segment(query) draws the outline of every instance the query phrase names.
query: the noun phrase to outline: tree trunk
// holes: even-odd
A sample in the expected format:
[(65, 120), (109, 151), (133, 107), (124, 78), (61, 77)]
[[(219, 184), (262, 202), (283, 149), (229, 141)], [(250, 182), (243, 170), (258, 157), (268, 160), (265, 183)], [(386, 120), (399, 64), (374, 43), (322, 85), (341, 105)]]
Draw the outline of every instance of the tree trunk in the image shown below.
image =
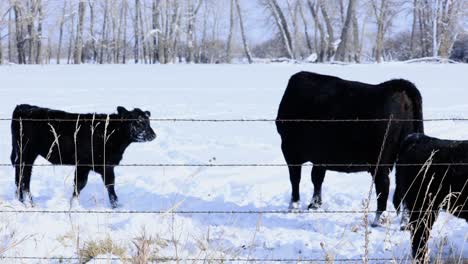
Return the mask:
[(308, 4), (311, 14), (314, 19), (315, 23), (320, 34), (320, 44), (317, 50), (318, 50), (318, 62), (322, 62), (325, 61), (325, 55), (326, 45), (324, 28), (319, 19), (317, 10), (319, 7), (318, 5), (317, 9), (316, 9), (311, 1), (312, 0), (308, 0)]
[(187, 29), (188, 43), (187, 42), (188, 53), (187, 62), (189, 63), (194, 62), (195, 40), (195, 25), (197, 14), (201, 6), (202, 2), (202, 0), (198, 0), (198, 4), (195, 6), (193, 2), (193, 0), (189, 0), (188, 23)]
[(299, 0), (298, 3), (300, 15), (303, 22), (305, 39), (308, 50), (309, 55), (312, 54), (313, 51), (312, 44), (309, 34), (308, 25), (308, 23), (305, 16), (302, 4), (302, 0)]
[(94, 0), (88, 0), (88, 3), (90, 11), (90, 29), (91, 43), (92, 59), (94, 63), (96, 63), (98, 54), (96, 44), (96, 38), (94, 30), (95, 17), (94, 4)]
[(86, 4), (83, 0), (79, 2), (78, 11), (78, 16), (77, 31), (75, 43), (74, 60), (74, 64), (80, 64), (83, 62), (82, 57), (83, 37), (83, 29), (85, 12)]
[(122, 63), (125, 64), (126, 64), (127, 56), (127, 18), (128, 8), (128, 4), (127, 0), (123, 0), (122, 4), (123, 6), (123, 17), (124, 21), (123, 34), (123, 45), (122, 49), (123, 49), (122, 59)]
[(268, 2), (267, 2), (272, 13), (282, 38), (284, 47), (285, 47), (287, 54), (289, 58), (294, 59), (294, 52), (292, 42), (291, 35), (288, 28), (287, 22), (283, 13), (276, 0), (268, 0)]
[(71, 16), (71, 27), (69, 39), (68, 53), (67, 60), (67, 64), (69, 64), (71, 63), (73, 48), (73, 42), (74, 36), (75, 20), (75, 16), (73, 13)]
[(62, 16), (60, 21), (59, 32), (59, 38), (57, 54), (56, 63), (59, 64), (60, 64), (61, 56), (61, 51), (63, 39), (63, 35), (65, 19), (66, 9), (67, 4), (67, 0), (65, 0), (64, 3), (62, 12)]
[(319, 2), (320, 7), (322, 15), (324, 19), (327, 30), (327, 35), (328, 33), (327, 40), (327, 45), (328, 43), (327, 52), (327, 60), (331, 60), (335, 54), (334, 32), (332, 24), (328, 14), (324, 0), (318, 0)]
[(28, 50), (28, 64), (33, 64), (34, 62), (34, 58), (33, 54), (34, 50), (34, 47), (36, 43), (36, 36), (34, 28), (34, 23), (36, 11), (35, 4), (36, 3), (32, 1), (28, 1), (26, 2), (27, 4), (26, 9), (28, 13), (26, 17), (22, 18), (27, 21), (26, 24), (28, 35), (26, 39), (28, 44), (27, 46)]
[(139, 52), (140, 45), (139, 42), (140, 38), (139, 31), (140, 33), (139, 26), (139, 21), (140, 21), (139, 17), (140, 11), (139, 13), (140, 5), (140, 0), (135, 0), (135, 9), (134, 28), (134, 37), (135, 41), (134, 46), (134, 58), (135, 64), (138, 64), (140, 55)]
[(234, 1), (236, 0), (231, 0), (230, 3), (230, 11), (229, 30), (227, 42), (226, 58), (226, 62), (229, 63), (233, 62), (232, 61), (232, 43), (234, 27), (235, 12)]
[(247, 41), (245, 33), (244, 26), (242, 11), (240, 5), (239, 0), (234, 0), (236, 1), (236, 5), (239, 21), (240, 28), (242, 39), (244, 50), (244, 51), (249, 63), (253, 63), (252, 55), (251, 54)]
[(350, 49), (351, 27), (352, 25), (353, 14), (355, 13), (356, 3), (357, 5), (356, 0), (349, 0), (346, 18), (343, 27), (341, 34), (341, 40), (336, 52), (335, 59), (339, 61), (346, 61), (349, 59)]
[(107, 31), (108, 13), (108, 7), (109, 5), (108, 0), (103, 0), (105, 1), (104, 5), (103, 16), (103, 20), (101, 36), (100, 49), (99, 60), (99, 64), (103, 64), (104, 62), (104, 47), (108, 45), (108, 41), (106, 31)]
[(13, 61), (13, 45), (14, 47), (13, 40), (13, 34), (14, 36), (13, 28), (12, 15), (12, 11), (11, 7), (9, 11), (8, 24), (8, 60), (11, 64)]
[(38, 23), (37, 34), (36, 53), (35, 63), (37, 64), (41, 64), (42, 62), (42, 37), (43, 39), (42, 33), (43, 13), (42, 4), (41, 0), (37, 0)]
[(412, 26), (410, 44), (411, 58), (414, 58), (416, 55), (415, 41), (416, 37), (417, 21), (417, 10), (418, 0), (414, 0), (413, 5), (413, 15)]
[(25, 42), (23, 34), (23, 27), (21, 22), (22, 14), (22, 10), (18, 2), (15, 2), (13, 7), (15, 15), (16, 38), (17, 53), (18, 59), (18, 64), (24, 64), (26, 63), (25, 54), (24, 42)]
[(140, 26), (139, 29), (140, 42), (142, 47), (142, 58), (144, 63), (147, 64), (147, 57), (148, 59), (147, 53), (148, 55), (147, 43), (145, 40), (145, 27), (143, 22), (143, 18), (144, 16), (142, 12), (141, 4), (140, 2), (140, 7), (138, 8), (139, 16), (138, 14)]
[(354, 57), (354, 61), (358, 63), (360, 63), (361, 53), (361, 46), (359, 34), (359, 27), (356, 12), (353, 12), (352, 22), (353, 28), (353, 39)]
[(159, 38), (160, 34), (159, 31), (161, 30), (160, 23), (160, 15), (161, 17), (160, 8), (160, 1), (158, 0), (153, 0), (152, 5), (152, 14), (153, 44), (153, 63), (160, 62), (159, 53)]
[(301, 55), (298, 53), (300, 49), (299, 44), (299, 31), (297, 14), (298, 12), (298, 2), (296, 1), (293, 6), (291, 2), (291, 0), (287, 0), (286, 2), (292, 26), (293, 31), (291, 36), (292, 48), (294, 52), (294, 57), (296, 58)]
[(454, 28), (456, 28), (459, 20), (460, 14), (463, 14), (463, 7), (462, 5), (467, 3), (461, 0), (444, 0), (443, 4), (442, 17), (440, 21), (439, 31), (440, 37), (439, 36), (440, 42), (438, 50), (439, 55), (444, 58), (448, 58), (449, 57), (458, 33)]

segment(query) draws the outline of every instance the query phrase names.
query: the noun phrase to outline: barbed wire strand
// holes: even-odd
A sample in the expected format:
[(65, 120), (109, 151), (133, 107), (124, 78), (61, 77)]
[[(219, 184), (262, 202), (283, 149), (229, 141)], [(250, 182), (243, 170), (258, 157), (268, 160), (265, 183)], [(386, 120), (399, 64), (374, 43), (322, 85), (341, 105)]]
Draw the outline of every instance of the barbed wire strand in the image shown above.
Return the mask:
[[(387, 122), (391, 120), (388, 118), (358, 119), (285, 119), (263, 118), (243, 118), (221, 119), (188, 118), (149, 118), (150, 121), (161, 122), (237, 122)], [(93, 119), (87, 118), (74, 119), (58, 118), (0, 118), (0, 121), (35, 122), (77, 122), (77, 120), (81, 122), (107, 122), (105, 121), (114, 122), (128, 122), (137, 121), (140, 119), (134, 119), (108, 118), (110, 119), (100, 118)], [(391, 122), (430, 122), (453, 121), (468, 121), (468, 118), (439, 118), (417, 119), (403, 119), (393, 118)]]
[[(37, 210), (33, 209), (29, 210), (0, 209), (0, 213), (30, 213), (53, 214), (159, 214), (163, 215), (168, 214), (219, 214), (361, 214), (365, 213), (365, 210), (247, 210), (243, 211), (227, 210), (182, 210), (178, 211), (168, 210)], [(407, 212), (411, 213), (415, 213), (428, 212), (428, 210), (415, 210)], [(455, 213), (468, 212), (468, 210), (455, 210)], [(397, 213), (397, 210), (386, 210), (387, 213)], [(368, 213), (376, 213), (379, 211), (368, 211)], [(432, 210), (429, 212), (439, 212), (439, 210)]]
[[(384, 167), (394, 167), (422, 166), (426, 163), (396, 163), (398, 164), (388, 163), (373, 164), (367, 163), (353, 163), (349, 164), (343, 163), (319, 163), (315, 164), (311, 163), (297, 164), (269, 163), (227, 163), (223, 164), (203, 163), (140, 163), (118, 164), (54, 164), (50, 163), (32, 164), (18, 164), (0, 163), (0, 167), (52, 167), (56, 166), (77, 167), (297, 167), (302, 166), (311, 167), (315, 166), (320, 167), (377, 167), (375, 166)], [(432, 163), (431, 166), (468, 166), (468, 162), (454, 162), (452, 163)]]
[[(330, 262), (328, 261), (337, 262), (358, 262), (362, 263), (363, 259), (359, 258), (339, 258), (331, 259), (309, 258), (228, 258), (187, 258), (165, 257), (156, 257), (148, 259), (150, 262), (161, 261), (159, 262), (170, 261), (205, 261), (209, 260), (214, 261), (241, 262)], [(0, 256), (0, 259), (33, 260), (78, 260), (83, 259), (79, 257), (63, 256), (38, 257), (38, 256)], [(369, 258), (368, 261), (406, 261), (410, 260), (410, 258)], [(131, 260), (131, 258), (109, 257), (95, 257), (90, 260)], [(447, 257), (439, 257), (438, 260), (447, 260), (453, 258)], [(468, 260), (468, 258), (460, 258), (460, 260)]]

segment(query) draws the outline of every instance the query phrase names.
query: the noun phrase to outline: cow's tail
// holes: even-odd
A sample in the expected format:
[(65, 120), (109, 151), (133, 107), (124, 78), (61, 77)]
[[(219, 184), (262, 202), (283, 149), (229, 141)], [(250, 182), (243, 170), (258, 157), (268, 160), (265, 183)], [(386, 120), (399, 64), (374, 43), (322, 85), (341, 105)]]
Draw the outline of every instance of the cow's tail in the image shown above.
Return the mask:
[(414, 133), (424, 133), (423, 111), (422, 102), (422, 97), (419, 91), (414, 84), (409, 81), (405, 80), (401, 80), (406, 83), (405, 84), (405, 91), (411, 100), (412, 101), (413, 109), (413, 126), (414, 130), (411, 132)]
[(20, 139), (21, 135), (20, 136), (21, 131), (20, 127), (20, 123), (17, 119), (21, 118), (21, 113), (24, 107), (23, 105), (17, 105), (12, 114), (11, 127), (12, 150), (11, 153), (10, 158), (12, 165), (18, 164), (18, 160), (20, 152), (20, 147), (18, 141)]

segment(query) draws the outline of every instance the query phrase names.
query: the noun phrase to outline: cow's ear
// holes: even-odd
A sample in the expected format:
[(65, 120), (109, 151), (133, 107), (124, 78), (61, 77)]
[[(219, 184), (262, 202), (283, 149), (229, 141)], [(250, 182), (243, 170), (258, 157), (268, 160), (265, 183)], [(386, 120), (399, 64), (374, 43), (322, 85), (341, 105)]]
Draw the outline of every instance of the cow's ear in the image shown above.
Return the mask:
[(121, 106), (118, 106), (117, 109), (117, 111), (119, 115), (123, 115), (129, 112), (128, 110)]
[(149, 111), (145, 111), (145, 115), (148, 117), (151, 117), (151, 112)]

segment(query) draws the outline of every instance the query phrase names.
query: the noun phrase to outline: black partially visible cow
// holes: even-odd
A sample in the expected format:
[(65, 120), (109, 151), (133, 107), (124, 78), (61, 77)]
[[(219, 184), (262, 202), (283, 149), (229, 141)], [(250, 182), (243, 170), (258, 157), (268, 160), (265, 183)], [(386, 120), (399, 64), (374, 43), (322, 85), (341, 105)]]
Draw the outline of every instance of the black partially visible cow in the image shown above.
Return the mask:
[(413, 257), (422, 262), (426, 257), (428, 240), (432, 226), (438, 215), (439, 210), (442, 209), (456, 216), (468, 221), (468, 165), (468, 141), (443, 140), (419, 134), (412, 134), (406, 138), (402, 145), (396, 165), (396, 188), (393, 200), (395, 208), (403, 208), (409, 212), (410, 229), (412, 233), (412, 251)]
[(121, 161), (124, 151), (131, 143), (151, 141), (155, 139), (156, 135), (150, 126), (150, 112), (141, 110), (137, 108), (131, 111), (119, 106), (116, 114), (78, 114), (23, 104), (18, 106), (14, 109), (11, 126), (12, 138), (12, 146), (11, 161), (15, 168), (15, 181), (17, 188), (17, 198), (23, 202), (26, 193), (32, 204), (32, 197), (30, 193), (30, 185), (32, 166), (37, 157), (41, 156), (53, 164), (60, 165), (71, 165), (76, 166), (75, 175), (73, 197), (77, 197), (86, 184), (89, 172), (93, 171), (101, 175), (108, 192), (110, 203), (114, 209), (117, 205), (118, 199), (114, 187), (115, 179), (114, 168)]
[[(408, 134), (416, 132), (423, 132), (422, 111), (422, 99), (418, 90), (411, 82), (401, 79), (389, 81), (375, 85), (341, 79), (336, 77), (307, 72), (299, 72), (291, 77), (279, 107), (276, 124), (277, 128), (282, 140), (281, 147), (289, 169), (290, 179), (292, 187), (292, 196), (290, 208), (298, 208), (300, 196), (299, 191), (299, 185), (301, 177), (301, 164), (308, 162), (315, 164), (312, 169), (311, 177), (314, 188), (314, 194), (308, 209), (314, 209), (320, 207), (322, 202), (321, 193), (322, 184), (327, 170), (350, 173), (364, 171), (374, 174), (388, 125), (388, 120), (379, 121), (355, 122), (356, 120), (381, 119), (395, 119), (390, 124), (379, 164), (394, 164), (399, 150), (399, 145)], [(381, 214), (385, 210), (389, 191), (389, 174), (393, 166), (379, 166), (375, 178), (375, 184), (377, 195), (377, 213), (373, 226), (377, 225)], [(342, 120), (336, 123), (328, 120)], [(311, 122), (299, 120), (316, 120)], [(318, 166), (328, 164), (328, 166)]]

